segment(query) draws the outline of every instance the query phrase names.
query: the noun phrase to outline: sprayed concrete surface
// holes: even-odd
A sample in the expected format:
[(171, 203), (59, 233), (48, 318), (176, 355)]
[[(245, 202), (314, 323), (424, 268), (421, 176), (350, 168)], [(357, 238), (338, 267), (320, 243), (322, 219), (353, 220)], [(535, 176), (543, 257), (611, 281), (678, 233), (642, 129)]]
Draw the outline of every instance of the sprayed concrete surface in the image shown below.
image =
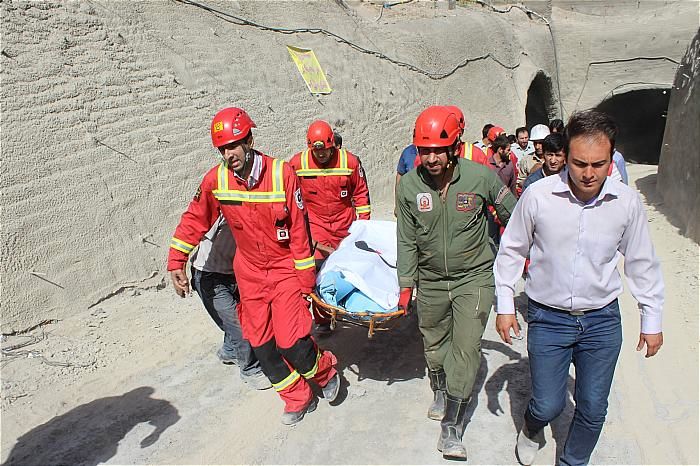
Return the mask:
[[(0, 1), (3, 40), (0, 71), (3, 112), (2, 217), (2, 332), (24, 329), (42, 321), (82, 313), (123, 289), (154, 287), (163, 277), (168, 239), (203, 173), (217, 162), (207, 134), (212, 115), (225, 105), (244, 106), (257, 123), (256, 147), (284, 159), (303, 148), (306, 127), (313, 119), (326, 118), (343, 134), (347, 147), (362, 158), (377, 214), (390, 213), (396, 158), (409, 139), (414, 118), (427, 104), (459, 104), (468, 119), (467, 140), (478, 139), (482, 125), (490, 120), (512, 131), (526, 122), (526, 108), (532, 106), (538, 119), (567, 115), (573, 110), (596, 105), (612, 93), (636, 87), (631, 82), (672, 83), (675, 61), (680, 60), (697, 27), (697, 1), (624, 3), (620, 8), (604, 8), (606, 16), (568, 2), (550, 2), (550, 27), (540, 18), (515, 9), (503, 14), (475, 4), (449, 11), (443, 2), (416, 2), (383, 10), (373, 2), (309, 2), (203, 1), (219, 14), (179, 1), (134, 1), (94, 0), (68, 2)], [(318, 98), (309, 94), (287, 52), (286, 44), (314, 48), (334, 91)], [(452, 73), (437, 80), (318, 33), (284, 34), (243, 25), (231, 15), (265, 25), (288, 28), (325, 28), (355, 44), (432, 73)], [(644, 56), (667, 57), (645, 61)]]
[[(444, 3), (418, 2), (383, 10), (374, 2), (300, 2), (210, 1), (205, 4), (261, 24), (291, 28), (325, 28), (358, 45), (431, 72), (454, 72), (435, 80), (317, 33), (282, 34), (237, 24), (232, 18), (177, 1), (113, 1), (38, 2), (0, 1), (3, 41), (0, 65), (2, 109), (1, 228), (2, 331), (6, 333), (52, 319), (59, 321), (3, 341), (2, 377), (2, 461), (12, 464), (77, 464), (370, 463), (419, 464), (443, 462), (435, 450), (439, 424), (424, 418), (430, 395), (415, 318), (404, 319), (397, 328), (370, 341), (359, 327), (344, 328), (323, 343), (337, 352), (345, 379), (340, 404), (322, 406), (294, 429), (279, 425), (281, 403), (273, 392), (251, 392), (238, 380), (235, 368), (222, 366), (213, 355), (220, 336), (195, 297), (177, 300), (164, 272), (167, 242), (202, 174), (217, 161), (207, 135), (211, 116), (224, 105), (238, 105), (248, 109), (258, 125), (255, 145), (265, 152), (287, 159), (303, 146), (306, 125), (316, 118), (326, 118), (343, 134), (346, 146), (361, 157), (369, 179), (375, 217), (391, 218), (395, 160), (408, 141), (415, 116), (429, 103), (450, 103), (464, 108), (469, 124), (466, 140), (477, 139), (482, 125), (490, 120), (512, 130), (525, 122), (530, 103), (545, 117), (565, 117), (574, 110), (597, 105), (613, 94), (642, 87), (671, 88), (676, 66), (697, 30), (697, 1), (600, 2), (599, 10), (582, 2), (546, 1), (537, 8), (551, 24), (517, 9), (502, 13), (474, 4), (448, 11)], [(698, 464), (698, 248), (667, 221), (656, 187), (656, 166), (632, 165), (629, 173), (649, 208), (651, 230), (663, 267), (667, 289), (666, 344), (658, 357), (646, 361), (634, 352), (638, 329), (636, 305), (626, 293), (622, 299), (626, 339), (616, 377), (606, 426), (593, 463)], [(508, 347), (498, 342), (492, 320), (485, 335), (483, 364), (465, 438), (471, 463), (512, 463), (515, 434), (529, 392), (525, 342)], [(284, 48), (287, 44), (313, 48), (327, 73), (334, 93), (319, 97), (310, 96)], [(571, 404), (549, 432), (541, 462), (553, 464), (571, 413)]]

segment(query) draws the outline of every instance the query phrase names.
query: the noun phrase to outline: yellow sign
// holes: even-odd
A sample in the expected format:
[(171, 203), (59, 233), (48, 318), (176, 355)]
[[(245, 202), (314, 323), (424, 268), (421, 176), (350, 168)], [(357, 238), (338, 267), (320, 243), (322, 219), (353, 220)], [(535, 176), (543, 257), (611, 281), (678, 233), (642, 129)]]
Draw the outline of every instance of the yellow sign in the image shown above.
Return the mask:
[(290, 46), (286, 46), (291, 56), (311, 93), (316, 94), (329, 94), (332, 90), (320, 65), (312, 49), (307, 49)]

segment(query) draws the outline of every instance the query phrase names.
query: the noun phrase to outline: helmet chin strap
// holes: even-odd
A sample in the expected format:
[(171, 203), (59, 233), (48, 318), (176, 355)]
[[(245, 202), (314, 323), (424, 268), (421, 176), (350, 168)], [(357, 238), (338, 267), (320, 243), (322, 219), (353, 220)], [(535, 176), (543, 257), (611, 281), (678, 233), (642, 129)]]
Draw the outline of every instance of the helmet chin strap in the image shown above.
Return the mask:
[(246, 172), (252, 163), (253, 157), (253, 152), (251, 147), (246, 144), (243, 147), (245, 153), (244, 162), (241, 168), (237, 173), (240, 175)]

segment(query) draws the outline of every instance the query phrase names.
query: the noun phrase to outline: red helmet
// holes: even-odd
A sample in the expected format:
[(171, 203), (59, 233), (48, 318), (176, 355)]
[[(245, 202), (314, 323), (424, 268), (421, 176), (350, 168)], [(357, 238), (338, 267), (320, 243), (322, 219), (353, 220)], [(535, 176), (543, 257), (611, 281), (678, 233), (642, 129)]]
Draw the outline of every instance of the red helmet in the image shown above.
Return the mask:
[(422, 112), (416, 120), (413, 138), (413, 142), (416, 147), (442, 147), (451, 146), (458, 138), (461, 132), (459, 118), (454, 111), (447, 107), (443, 106), (431, 106)]
[(488, 131), (487, 138), (490, 142), (493, 142), (499, 135), (504, 134), (505, 134), (505, 130), (501, 127), (497, 126), (494, 126)]
[(334, 136), (332, 128), (326, 121), (320, 120), (315, 120), (309, 127), (307, 133), (307, 146), (311, 149), (331, 148), (334, 147)]
[(455, 114), (459, 121), (459, 123), (460, 131), (463, 132), (466, 126), (466, 121), (463, 113), (459, 107), (452, 105), (450, 106), (446, 106), (444, 107)]
[(213, 145), (218, 148), (223, 146), (246, 138), (250, 132), (256, 125), (245, 111), (239, 108), (232, 107), (222, 109), (214, 116), (211, 126), (211, 136)]

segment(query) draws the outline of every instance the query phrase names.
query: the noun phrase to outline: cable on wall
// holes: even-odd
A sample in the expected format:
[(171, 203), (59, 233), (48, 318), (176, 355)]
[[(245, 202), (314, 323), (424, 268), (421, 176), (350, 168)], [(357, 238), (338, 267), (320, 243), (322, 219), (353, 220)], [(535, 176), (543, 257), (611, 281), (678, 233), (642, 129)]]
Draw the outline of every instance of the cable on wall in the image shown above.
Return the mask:
[(394, 59), (380, 52), (363, 47), (337, 34), (322, 28), (294, 28), (276, 27), (268, 26), (231, 14), (192, 0), (173, 0), (173, 1), (202, 9), (211, 13), (220, 19), (234, 24), (254, 27), (262, 30), (286, 34), (295, 34), (300, 33), (319, 34), (334, 38), (338, 42), (345, 44), (354, 49), (362, 53), (368, 54), (396, 65), (424, 75), (433, 80), (440, 80), (449, 77), (461, 68), (472, 62), (490, 59), (506, 69), (513, 70), (520, 66), (520, 62), (511, 65), (503, 62), (491, 53), (487, 53), (480, 56), (465, 59), (448, 71), (428, 71), (410, 63)]

